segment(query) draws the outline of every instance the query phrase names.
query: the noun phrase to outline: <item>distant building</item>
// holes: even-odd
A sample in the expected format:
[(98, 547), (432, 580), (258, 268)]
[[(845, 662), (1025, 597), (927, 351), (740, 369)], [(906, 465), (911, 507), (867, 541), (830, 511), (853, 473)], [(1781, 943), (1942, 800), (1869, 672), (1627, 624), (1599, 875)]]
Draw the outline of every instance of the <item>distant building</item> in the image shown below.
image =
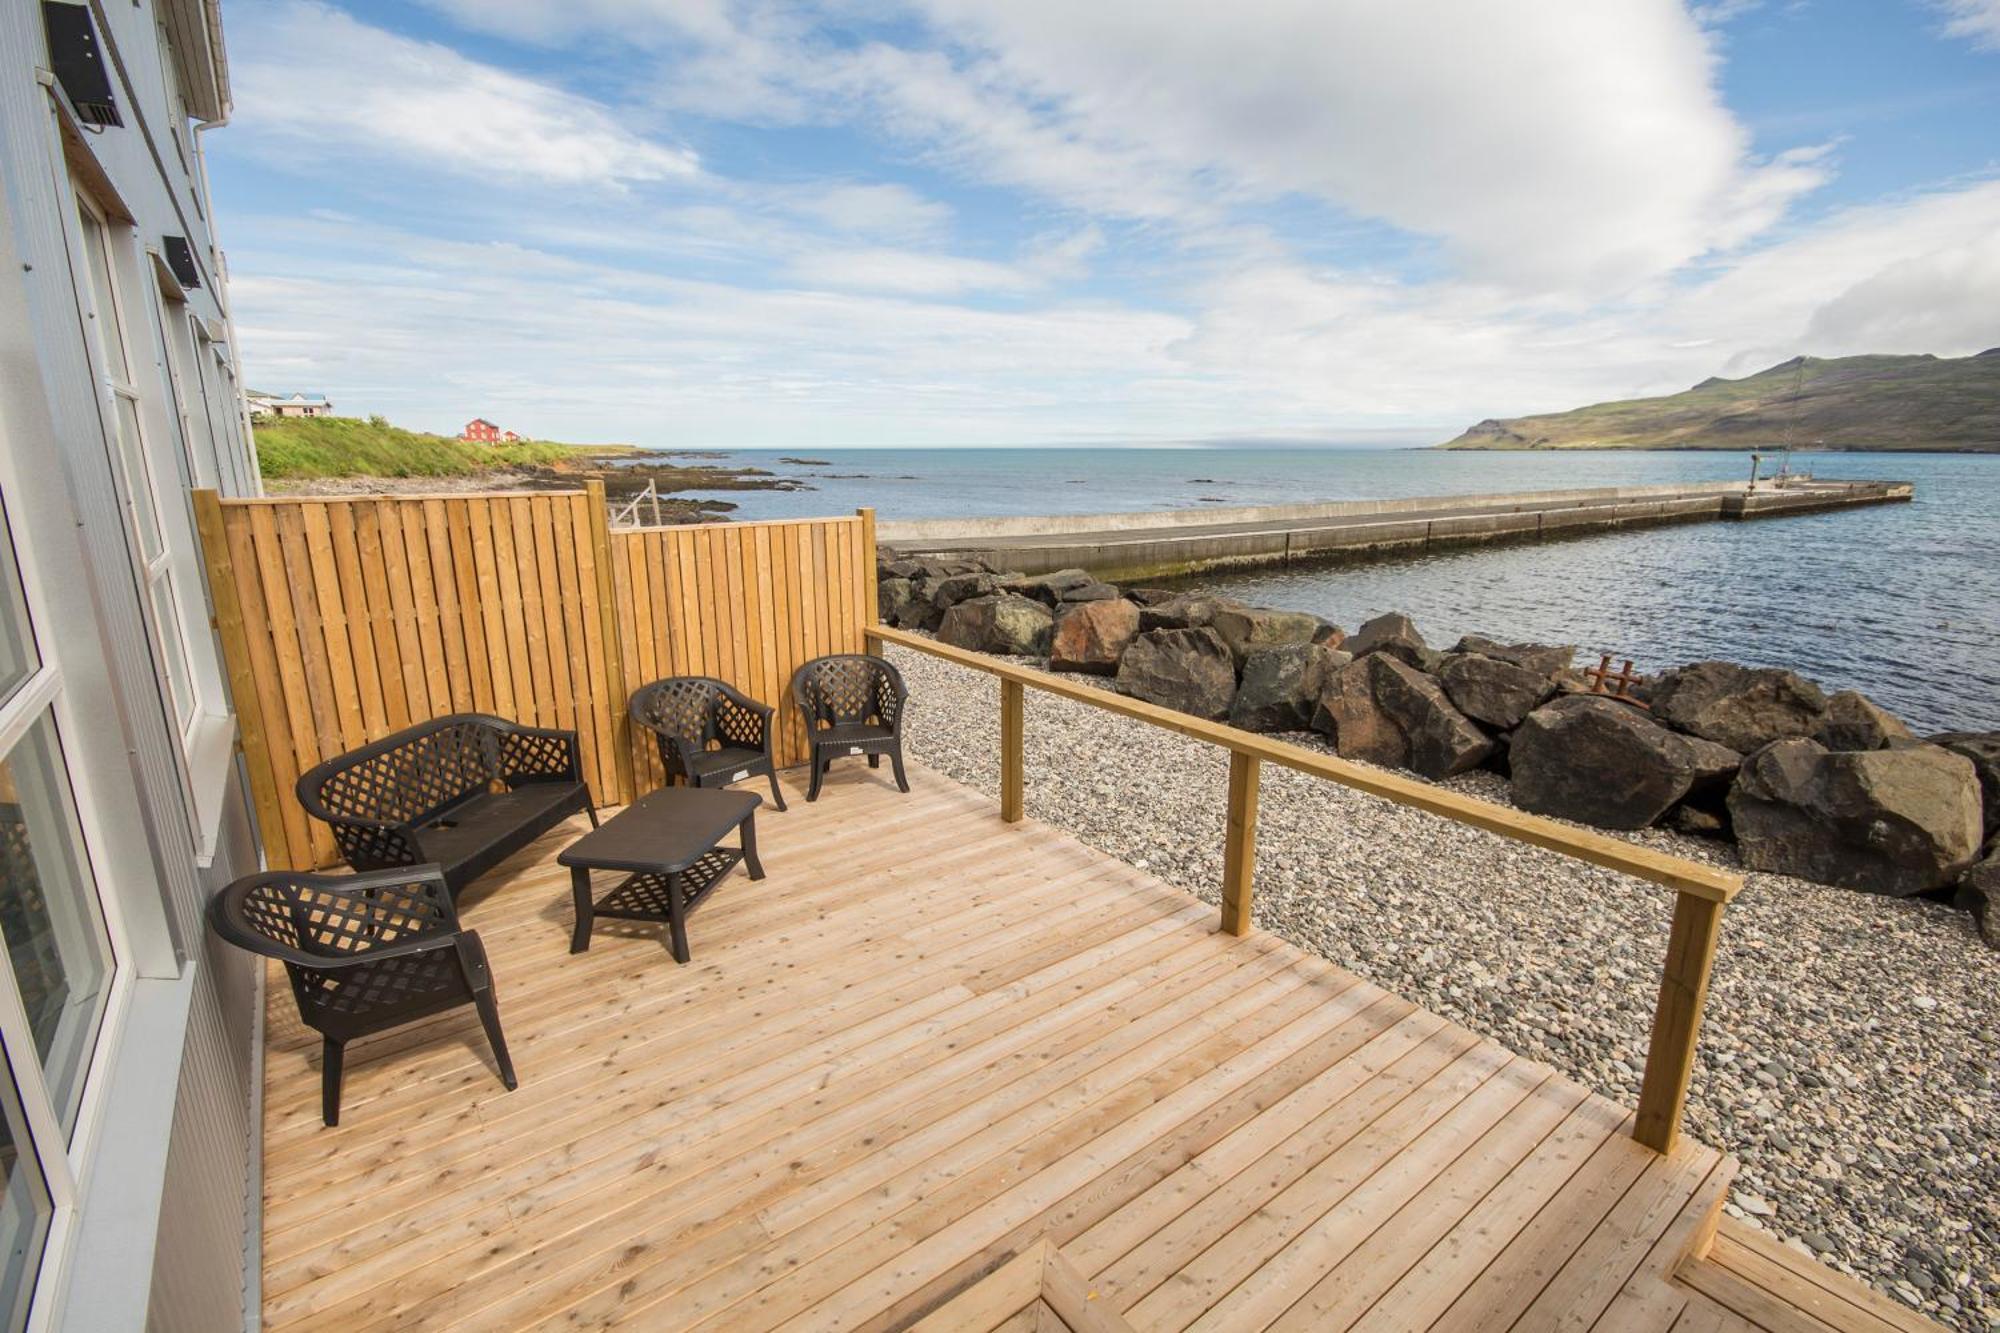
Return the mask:
[(330, 401), (321, 395), (294, 393), (289, 396), (282, 396), (249, 392), (246, 397), (251, 416), (283, 418), (331, 416), (333, 411)]
[(459, 439), (466, 442), (489, 443), (499, 443), (510, 436), (512, 432), (504, 432), (494, 423), (482, 418), (476, 418), (466, 424), (461, 433)]
[(519, 442), (523, 437), (514, 431), (510, 430), (506, 430), (502, 432), (501, 439), (504, 442)]

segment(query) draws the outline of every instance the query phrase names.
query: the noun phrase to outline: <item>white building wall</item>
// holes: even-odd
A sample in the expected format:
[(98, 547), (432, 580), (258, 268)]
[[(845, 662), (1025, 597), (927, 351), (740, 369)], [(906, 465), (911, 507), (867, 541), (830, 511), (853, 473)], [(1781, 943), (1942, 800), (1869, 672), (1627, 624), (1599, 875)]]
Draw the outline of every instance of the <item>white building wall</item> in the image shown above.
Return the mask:
[[(246, 1217), (254, 1206), (259, 971), (249, 958), (212, 945), (202, 922), (207, 897), (225, 881), (258, 868), (254, 824), (232, 751), (233, 727), (206, 612), (187, 483), (253, 493), (257, 480), (196, 135), (178, 111), (164, 31), (188, 31), (210, 18), (203, 0), (92, 0), (90, 6), (125, 126), (66, 137), (60, 95), (52, 90), (39, 3), (17, 0), (0, 7), (0, 436), (7, 455), (0, 476), (42, 638), (62, 663), (63, 743), (98, 889), (116, 919), (117, 987), (89, 1069), (83, 1115), (68, 1152), (69, 1196), (59, 1201), (29, 1315), (31, 1328), (216, 1330), (254, 1320), (254, 1228), (246, 1266)], [(78, 185), (112, 195), (129, 217), (109, 221), (133, 396), (168, 551), (149, 561), (128, 517), (133, 484), (119, 453), (116, 404), (90, 351), (94, 314), (82, 297)], [(194, 673), (192, 723), (174, 701), (150, 581), (171, 574)], [(186, 236), (202, 272), (202, 286), (155, 305), (162, 237)]]

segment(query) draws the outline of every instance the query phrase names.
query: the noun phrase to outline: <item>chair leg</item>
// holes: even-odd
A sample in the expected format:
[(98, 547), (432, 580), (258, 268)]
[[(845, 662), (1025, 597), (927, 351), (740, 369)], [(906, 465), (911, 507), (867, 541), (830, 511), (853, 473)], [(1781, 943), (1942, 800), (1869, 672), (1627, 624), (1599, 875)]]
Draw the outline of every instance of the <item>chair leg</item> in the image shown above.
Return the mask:
[(338, 1126), (343, 1076), (344, 1058), (344, 1044), (329, 1038), (323, 1038), (323, 1071), (322, 1084), (323, 1122), (328, 1127)]
[(879, 769), (881, 756), (877, 753), (870, 753), (867, 757), (867, 761), (869, 769)]
[(778, 778), (773, 770), (768, 775), (775, 808), (780, 812), (786, 811), (786, 807)]
[(517, 1088), (518, 1083), (502, 1031), (495, 998), (490, 986), (482, 986), (474, 991), (473, 999), (501, 1073), (503, 1083), (510, 1091)]
[(890, 752), (893, 772), (900, 791), (907, 794), (910, 789), (905, 772), (903, 755), (899, 745)]
[(598, 813), (594, 805), (587, 803), (585, 808), (585, 812), (593, 829), (600, 827), (600, 822)]
[(823, 775), (828, 761), (823, 751), (815, 746), (811, 754), (809, 787), (807, 797), (809, 803), (816, 802), (821, 789)]

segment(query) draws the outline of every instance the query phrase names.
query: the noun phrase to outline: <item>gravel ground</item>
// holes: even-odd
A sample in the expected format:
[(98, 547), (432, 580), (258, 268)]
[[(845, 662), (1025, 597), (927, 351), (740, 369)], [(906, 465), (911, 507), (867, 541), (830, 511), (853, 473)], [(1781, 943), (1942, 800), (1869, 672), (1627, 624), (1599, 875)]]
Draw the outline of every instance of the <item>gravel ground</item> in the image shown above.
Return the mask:
[[(1756, 873), (1727, 912), (1689, 1106), (1690, 1131), (1743, 1163), (1728, 1209), (1954, 1327), (2000, 1330), (2000, 1103), (1993, 1065), (2000, 1046), (2000, 956), (1977, 941), (1966, 914), (1926, 900), (1893, 900)], [(1256, 924), (1565, 1073), (1622, 1104), (1635, 1105), (1664, 955), (1670, 899), (1658, 888), (1271, 765), (1262, 782), (1255, 908)], [(1220, 882), (1227, 761), (1222, 751), (1079, 703), (1030, 691), (1025, 737), (1028, 813), (1212, 902)], [(908, 650), (890, 650), (912, 689), (911, 757), (977, 789), (997, 791), (997, 686), (991, 678)], [(1651, 829), (1631, 839), (1713, 864), (1738, 865), (1729, 845)], [(1449, 784), (1504, 802), (1506, 782), (1483, 772)], [(1325, 749), (1322, 737), (1287, 738)]]

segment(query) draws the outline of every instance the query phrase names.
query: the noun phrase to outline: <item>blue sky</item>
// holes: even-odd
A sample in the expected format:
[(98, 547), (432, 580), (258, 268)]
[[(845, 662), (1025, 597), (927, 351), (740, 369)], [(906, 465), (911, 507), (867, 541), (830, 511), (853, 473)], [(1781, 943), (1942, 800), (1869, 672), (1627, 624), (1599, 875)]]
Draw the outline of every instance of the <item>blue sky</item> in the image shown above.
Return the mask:
[(1177, 442), (1221, 437), (1429, 443), (1477, 419), (1681, 388), (1711, 374), (1745, 374), (1798, 353), (1972, 352), (2000, 343), (2000, 0), (1483, 0), (1239, 0), (1007, 0), (424, 0), (420, 3), (241, 0), (224, 8), (237, 104), (230, 128), (205, 140), (249, 378), (260, 389), (328, 392), (340, 410), (446, 431), (479, 414), (534, 436), (686, 447)]

